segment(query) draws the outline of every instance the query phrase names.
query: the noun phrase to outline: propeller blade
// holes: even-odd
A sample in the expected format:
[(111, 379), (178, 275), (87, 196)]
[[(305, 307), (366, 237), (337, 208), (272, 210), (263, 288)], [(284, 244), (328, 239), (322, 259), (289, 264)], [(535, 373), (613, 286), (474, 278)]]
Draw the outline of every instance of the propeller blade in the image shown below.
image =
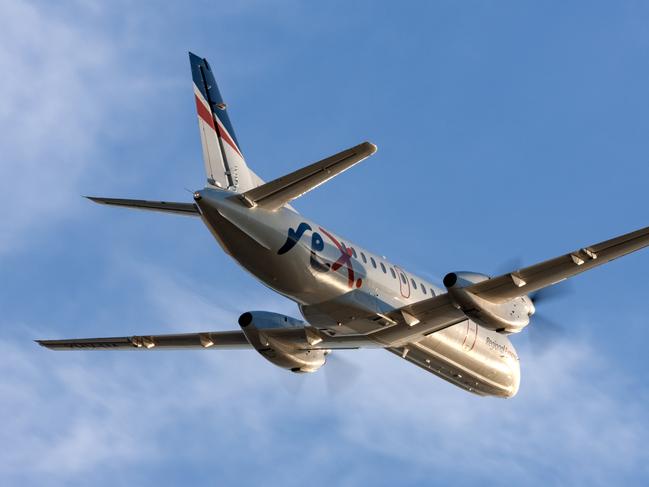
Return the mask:
[(327, 355), (327, 361), (323, 367), (327, 389), (327, 393), (331, 395), (336, 395), (346, 391), (354, 384), (360, 375), (360, 368), (357, 363), (353, 362), (348, 359), (343, 357), (339, 350)]
[(541, 314), (536, 313), (532, 318), (532, 322), (529, 331), (530, 345), (533, 353), (537, 354), (541, 354), (554, 347), (565, 334), (565, 329), (559, 324)]
[(307, 379), (306, 374), (298, 374), (284, 370), (279, 370), (278, 379), (282, 387), (288, 395), (292, 396), (297, 397), (301, 396)]
[(522, 259), (519, 257), (514, 257), (500, 263), (496, 268), (493, 276), (498, 276), (513, 272), (521, 268), (522, 266)]
[(543, 302), (547, 302), (562, 298), (574, 293), (574, 288), (571, 281), (564, 280), (549, 287), (544, 288), (530, 294), (529, 296), (535, 305)]

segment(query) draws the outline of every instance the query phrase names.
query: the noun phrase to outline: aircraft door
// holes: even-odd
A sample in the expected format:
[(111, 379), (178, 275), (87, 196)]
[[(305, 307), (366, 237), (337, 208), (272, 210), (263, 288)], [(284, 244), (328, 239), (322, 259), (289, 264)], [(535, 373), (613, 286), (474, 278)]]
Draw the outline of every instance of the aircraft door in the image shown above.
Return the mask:
[(470, 352), (474, 347), (476, 343), (477, 339), (477, 331), (478, 325), (474, 322), (470, 320), (466, 320), (466, 331), (462, 346), (463, 351)]
[(397, 273), (398, 281), (399, 279), (400, 291), (402, 298), (409, 298), (411, 293), (410, 286), (408, 279), (404, 271), (395, 265), (394, 267)]

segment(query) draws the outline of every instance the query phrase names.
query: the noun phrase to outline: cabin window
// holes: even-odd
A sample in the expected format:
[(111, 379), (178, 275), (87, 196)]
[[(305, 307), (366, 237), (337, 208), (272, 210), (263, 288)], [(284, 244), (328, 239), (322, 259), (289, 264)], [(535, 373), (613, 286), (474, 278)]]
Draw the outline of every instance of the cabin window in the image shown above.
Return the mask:
[(364, 253), (362, 252), (361, 251), (361, 255), (363, 263), (367, 263), (367, 259)]
[(427, 294), (427, 292), (426, 287), (422, 284), (420, 284), (421, 289), (423, 293), (423, 294)]
[(397, 278), (396, 274), (393, 268), (391, 266), (390, 271), (392, 276), (395, 280)]
[(383, 262), (381, 262), (380, 265), (382, 270), (385, 275), (387, 272), (386, 268)]
[(417, 287), (416, 283), (413, 278), (411, 278), (411, 282), (412, 286), (416, 291)]
[(370, 257), (371, 263), (374, 268), (377, 268), (376, 262), (374, 258), (372, 257)]
[(357, 253), (355, 249), (356, 248), (351, 247), (351, 250), (354, 258), (357, 258)]
[(400, 273), (400, 276), (403, 284), (407, 284), (407, 280), (404, 274), (402, 273)]

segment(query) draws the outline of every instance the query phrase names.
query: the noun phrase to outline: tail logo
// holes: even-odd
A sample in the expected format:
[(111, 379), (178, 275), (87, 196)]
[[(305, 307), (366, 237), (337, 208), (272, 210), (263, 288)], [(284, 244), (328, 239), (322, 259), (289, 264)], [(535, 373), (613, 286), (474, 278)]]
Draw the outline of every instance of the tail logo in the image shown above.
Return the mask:
[[(345, 265), (347, 271), (348, 283), (349, 288), (357, 287), (361, 287), (362, 283), (362, 278), (355, 279), (355, 273), (352, 262), (352, 252), (350, 248), (346, 247), (344, 243), (340, 242), (331, 234), (321, 227), (317, 227), (336, 247), (341, 254), (338, 258), (332, 265), (328, 262), (322, 262), (317, 253), (323, 251), (325, 247), (323, 238), (319, 232), (312, 232), (311, 239), (310, 264), (315, 271), (323, 273), (330, 271), (336, 271)], [(294, 248), (308, 230), (312, 230), (312, 228), (307, 222), (301, 222), (296, 229), (289, 228), (287, 238), (284, 244), (278, 251), (278, 255), (282, 255)]]

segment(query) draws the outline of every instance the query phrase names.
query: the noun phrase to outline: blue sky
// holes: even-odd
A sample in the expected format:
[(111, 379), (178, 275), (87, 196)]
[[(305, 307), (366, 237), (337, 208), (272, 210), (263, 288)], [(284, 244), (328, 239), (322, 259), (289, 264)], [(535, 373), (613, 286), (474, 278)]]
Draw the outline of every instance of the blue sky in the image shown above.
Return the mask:
[(374, 350), (343, 354), (348, 370), (330, 366), (331, 381), (353, 374), (350, 386), (330, 386), (325, 371), (299, 378), (274, 368), (253, 352), (56, 354), (34, 346), (32, 339), (234, 329), (238, 314), (252, 308), (298, 315), (294, 305), (266, 290), (227, 258), (198, 220), (98, 207), (79, 197), (84, 194), (187, 201), (204, 180), (187, 56), (188, 49), (208, 58), (217, 76), (247, 161), (261, 176), (269, 179), (367, 139), (379, 145), (377, 155), (295, 203), (299, 210), (351, 240), (433, 280), (458, 268), (493, 273), (515, 257), (528, 264), (649, 224), (646, 196), (649, 111), (649, 6), (643, 2), (311, 2), (195, 2), (190, 6), (144, 2), (27, 2), (7, 0), (0, 4), (0, 205), (0, 415), (0, 485), (157, 485), (359, 485), (484, 484), (646, 485), (649, 475), (647, 319), (642, 304), (648, 289), (649, 251), (637, 253), (575, 279), (571, 297), (547, 305), (542, 313), (563, 325), (564, 335), (547, 350), (534, 350), (527, 331), (513, 339), (521, 357), (523, 377), (519, 396), (509, 401), (475, 398), (389, 354)]

